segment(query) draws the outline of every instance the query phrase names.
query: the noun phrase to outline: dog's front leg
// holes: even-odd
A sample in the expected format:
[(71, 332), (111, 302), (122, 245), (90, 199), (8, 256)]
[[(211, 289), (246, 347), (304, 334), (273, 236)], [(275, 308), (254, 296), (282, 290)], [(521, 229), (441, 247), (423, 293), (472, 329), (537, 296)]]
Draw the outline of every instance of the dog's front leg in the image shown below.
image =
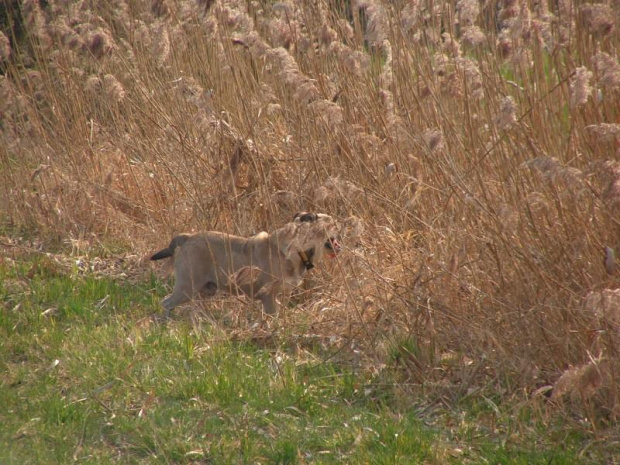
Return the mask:
[(262, 294), (259, 298), (263, 306), (264, 311), (266, 314), (273, 315), (276, 313), (278, 304), (276, 299), (273, 294), (269, 293), (270, 294)]
[(278, 308), (278, 303), (276, 297), (281, 291), (282, 285), (282, 281), (277, 280), (266, 283), (262, 286), (259, 291), (255, 296), (255, 298), (260, 300), (263, 305), (264, 312), (270, 315), (275, 314)]

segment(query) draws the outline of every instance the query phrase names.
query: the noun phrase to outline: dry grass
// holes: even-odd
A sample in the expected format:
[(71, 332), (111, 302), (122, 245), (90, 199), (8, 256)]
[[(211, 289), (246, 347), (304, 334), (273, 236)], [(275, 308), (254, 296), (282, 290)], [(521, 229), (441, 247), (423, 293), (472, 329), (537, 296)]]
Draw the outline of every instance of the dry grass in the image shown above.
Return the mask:
[(619, 384), (618, 270), (614, 253), (620, 246), (620, 6), (609, 0), (592, 5), (580, 2), (372, 1), (305, 2), (161, 0), (157, 1), (65, 2), (30, 0), (4, 3), (22, 24), (0, 35), (1, 102), (0, 203), (4, 220), (36, 229), (41, 237), (92, 243), (115, 241), (140, 252), (153, 251), (176, 231), (213, 228), (243, 235), (280, 226), (299, 210), (317, 210), (347, 221), (346, 252), (312, 278), (319, 291), (302, 295), (302, 307), (286, 317), (289, 324), (309, 325), (311, 333), (342, 338), (347, 353), (380, 367), (396, 348), (405, 380), (439, 386), (436, 395), (457, 397), (482, 385), (510, 395), (560, 383), (554, 401), (570, 393), (571, 407), (587, 412), (588, 420), (600, 427), (620, 414), (617, 395)]

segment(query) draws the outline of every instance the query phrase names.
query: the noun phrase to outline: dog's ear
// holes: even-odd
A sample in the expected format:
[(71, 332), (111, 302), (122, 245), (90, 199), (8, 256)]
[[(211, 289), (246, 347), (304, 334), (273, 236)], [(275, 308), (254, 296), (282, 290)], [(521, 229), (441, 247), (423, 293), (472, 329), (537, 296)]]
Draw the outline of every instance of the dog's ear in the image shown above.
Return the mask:
[(299, 212), (301, 213), (296, 213), (293, 220), (299, 220), (299, 222), (313, 222), (317, 221), (317, 215), (313, 213), (303, 212)]

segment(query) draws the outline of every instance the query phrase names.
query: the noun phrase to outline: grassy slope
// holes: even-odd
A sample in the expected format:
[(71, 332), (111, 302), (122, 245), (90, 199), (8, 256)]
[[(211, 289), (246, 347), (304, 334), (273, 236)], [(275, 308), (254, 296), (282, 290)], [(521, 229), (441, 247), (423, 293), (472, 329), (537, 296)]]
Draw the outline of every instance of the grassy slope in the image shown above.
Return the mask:
[[(545, 431), (540, 417), (526, 421), (513, 419), (492, 403), (470, 404), (430, 415), (425, 408), (398, 395), (393, 367), (373, 375), (333, 361), (321, 361), (321, 354), (293, 350), (283, 337), (268, 350), (248, 340), (233, 342), (218, 327), (178, 320), (166, 324), (152, 323), (148, 316), (157, 310), (163, 289), (147, 277), (132, 285), (125, 279), (99, 277), (64, 268), (46, 256), (29, 255), (3, 262), (0, 268), (2, 386), (0, 390), (0, 463), (135, 462), (188, 463), (391, 463), (544, 463), (581, 463), (577, 450), (586, 446), (581, 437), (559, 439), (555, 428)], [(495, 424), (493, 430), (487, 427), (490, 416)]]

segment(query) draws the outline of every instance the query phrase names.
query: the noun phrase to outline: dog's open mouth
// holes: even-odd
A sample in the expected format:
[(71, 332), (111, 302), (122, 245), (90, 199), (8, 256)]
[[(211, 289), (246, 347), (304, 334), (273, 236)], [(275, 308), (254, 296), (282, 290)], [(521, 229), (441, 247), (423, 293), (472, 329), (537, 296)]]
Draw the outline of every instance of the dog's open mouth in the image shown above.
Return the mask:
[(332, 258), (336, 257), (336, 256), (341, 250), (341, 246), (337, 239), (338, 238), (332, 237), (331, 236), (327, 242), (326, 240), (325, 247), (328, 251), (328, 255)]

